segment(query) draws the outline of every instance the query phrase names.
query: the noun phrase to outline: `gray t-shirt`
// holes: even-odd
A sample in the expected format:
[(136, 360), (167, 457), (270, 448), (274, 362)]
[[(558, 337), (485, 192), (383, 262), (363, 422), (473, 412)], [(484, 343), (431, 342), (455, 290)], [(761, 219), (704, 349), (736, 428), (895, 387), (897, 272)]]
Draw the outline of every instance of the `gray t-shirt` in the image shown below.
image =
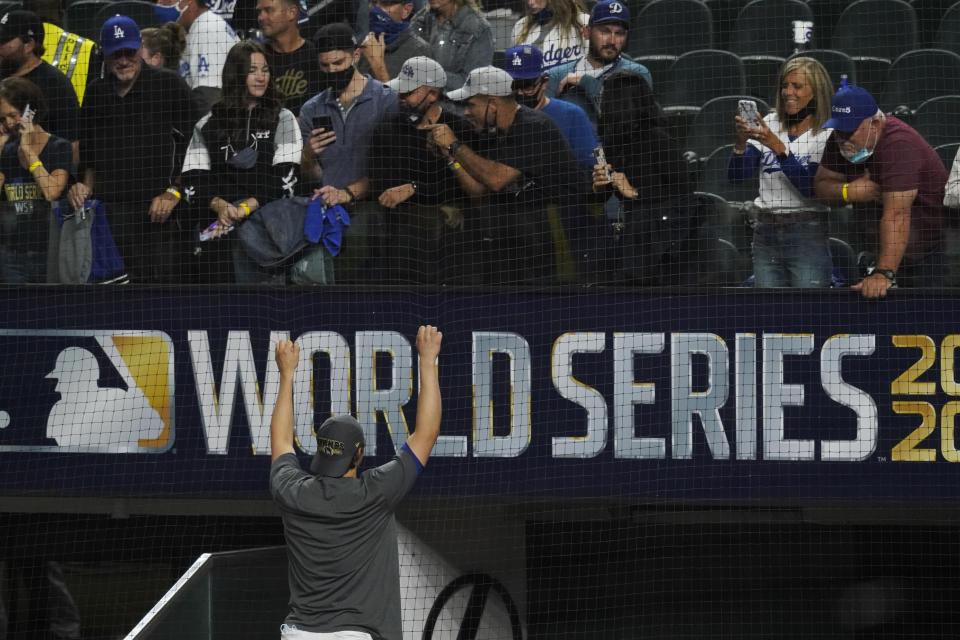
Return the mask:
[(316, 477), (301, 469), (298, 459), (293, 453), (280, 456), (272, 463), (270, 479), (271, 492), (281, 511), (288, 551), (290, 600), (290, 612), (284, 622), (310, 632), (361, 631), (386, 640), (402, 639), (397, 537), (393, 510), (411, 489), (423, 467), (405, 444), (393, 460), (351, 478)]

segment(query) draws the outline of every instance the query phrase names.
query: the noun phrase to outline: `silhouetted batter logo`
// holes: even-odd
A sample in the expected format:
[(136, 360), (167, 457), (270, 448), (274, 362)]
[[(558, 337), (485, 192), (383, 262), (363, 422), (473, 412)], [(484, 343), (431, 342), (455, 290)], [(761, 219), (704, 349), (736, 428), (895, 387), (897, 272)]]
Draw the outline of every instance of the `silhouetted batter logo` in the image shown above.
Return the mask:
[(0, 373), (0, 450), (58, 451), (100, 453), (158, 453), (168, 450), (173, 444), (174, 351), (170, 338), (162, 332), (0, 330), (0, 347), (8, 360), (23, 365)]

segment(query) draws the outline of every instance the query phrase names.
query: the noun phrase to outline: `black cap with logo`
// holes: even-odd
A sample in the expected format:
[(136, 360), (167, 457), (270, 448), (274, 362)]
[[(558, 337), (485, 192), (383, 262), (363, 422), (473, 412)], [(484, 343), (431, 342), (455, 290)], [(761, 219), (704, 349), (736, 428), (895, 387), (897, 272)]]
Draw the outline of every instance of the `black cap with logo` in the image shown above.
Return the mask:
[(318, 448), (310, 466), (310, 471), (316, 475), (330, 477), (342, 477), (349, 469), (352, 461), (358, 449), (365, 445), (363, 429), (357, 420), (349, 415), (329, 417), (317, 431), (317, 438)]

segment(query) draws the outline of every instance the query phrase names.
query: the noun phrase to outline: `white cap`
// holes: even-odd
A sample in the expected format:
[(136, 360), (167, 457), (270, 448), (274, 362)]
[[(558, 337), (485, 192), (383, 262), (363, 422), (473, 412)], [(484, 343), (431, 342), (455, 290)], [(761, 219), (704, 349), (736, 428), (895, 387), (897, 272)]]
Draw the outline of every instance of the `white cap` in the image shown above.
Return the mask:
[(405, 94), (413, 91), (422, 86), (434, 87), (442, 90), (446, 84), (446, 73), (440, 64), (427, 57), (419, 56), (408, 59), (404, 62), (398, 76), (385, 84), (399, 94)]
[(462, 88), (448, 93), (448, 99), (455, 101), (462, 101), (477, 95), (482, 95), (502, 97), (511, 95), (513, 79), (505, 70), (492, 66), (487, 66), (474, 69), (470, 72)]

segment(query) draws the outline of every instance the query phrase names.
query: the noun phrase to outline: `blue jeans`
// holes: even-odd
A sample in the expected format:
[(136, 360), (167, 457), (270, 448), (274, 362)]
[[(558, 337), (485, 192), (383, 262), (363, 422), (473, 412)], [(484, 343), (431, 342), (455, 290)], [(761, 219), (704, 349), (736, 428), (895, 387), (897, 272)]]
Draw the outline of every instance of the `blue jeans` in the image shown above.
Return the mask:
[(754, 226), (752, 251), (755, 286), (759, 288), (785, 287), (806, 288), (830, 288), (833, 265), (829, 247), (826, 222), (807, 221), (782, 224), (760, 222)]

